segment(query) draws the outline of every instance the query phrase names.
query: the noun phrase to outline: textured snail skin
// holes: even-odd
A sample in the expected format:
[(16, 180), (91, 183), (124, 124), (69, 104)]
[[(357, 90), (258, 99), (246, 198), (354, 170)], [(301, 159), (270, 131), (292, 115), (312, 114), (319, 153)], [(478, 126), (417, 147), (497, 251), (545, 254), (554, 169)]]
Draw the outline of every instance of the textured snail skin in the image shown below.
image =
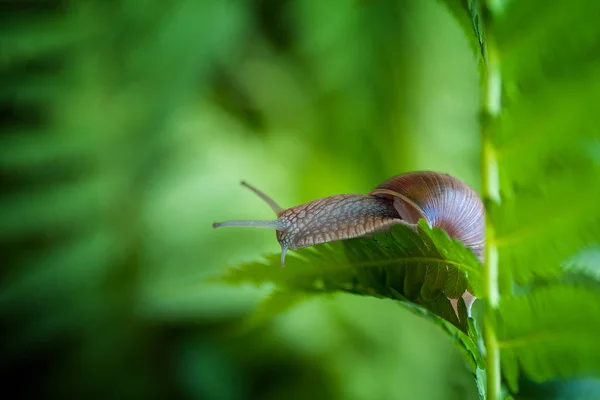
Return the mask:
[(386, 199), (373, 196), (354, 194), (332, 196), (315, 200), (283, 211), (278, 218), (284, 228), (277, 231), (277, 238), (280, 243), (291, 250), (339, 240), (367, 236), (388, 230), (392, 225), (403, 223), (394, 207), (393, 203)]

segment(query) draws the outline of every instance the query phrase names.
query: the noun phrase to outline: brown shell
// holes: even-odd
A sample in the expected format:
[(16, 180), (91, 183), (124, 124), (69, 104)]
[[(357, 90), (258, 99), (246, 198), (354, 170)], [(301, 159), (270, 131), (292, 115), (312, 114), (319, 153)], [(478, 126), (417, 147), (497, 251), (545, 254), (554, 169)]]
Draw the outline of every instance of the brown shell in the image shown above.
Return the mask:
[(431, 226), (444, 229), (450, 236), (458, 239), (474, 251), (477, 257), (481, 260), (483, 256), (485, 237), (485, 211), (483, 203), (479, 195), (467, 184), (447, 174), (427, 171), (423, 172), (412, 172), (396, 176), (389, 179), (381, 184), (369, 194), (394, 200), (394, 206), (403, 220), (410, 223), (417, 223), (419, 218), (425, 218)]

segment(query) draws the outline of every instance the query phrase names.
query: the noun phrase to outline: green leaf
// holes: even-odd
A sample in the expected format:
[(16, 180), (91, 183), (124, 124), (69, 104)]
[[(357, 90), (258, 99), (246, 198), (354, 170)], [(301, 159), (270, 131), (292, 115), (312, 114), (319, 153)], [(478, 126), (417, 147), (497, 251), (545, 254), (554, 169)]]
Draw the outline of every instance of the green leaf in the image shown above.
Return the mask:
[(494, 314), (495, 328), (507, 379), (513, 389), (516, 387), (516, 365), (531, 378), (539, 382), (558, 377), (570, 377), (586, 375), (600, 376), (598, 365), (600, 358), (600, 342), (597, 337), (600, 330), (600, 291), (584, 286), (554, 284), (549, 286), (535, 289), (526, 295), (501, 298), (499, 310)]
[[(255, 284), (274, 283), (279, 289), (259, 310), (259, 314), (271, 316), (293, 304), (298, 298), (295, 293), (322, 293), (339, 291), (369, 296), (394, 299), (413, 312), (432, 321), (450, 335), (453, 342), (462, 353), (474, 372), (479, 368), (486, 368), (477, 344), (478, 334), (475, 340), (466, 333), (474, 335), (477, 331), (474, 325), (469, 325), (465, 303), (461, 297), (469, 284), (477, 294), (480, 286), (480, 265), (473, 253), (458, 241), (449, 238), (443, 230), (430, 228), (423, 219), (418, 223), (418, 232), (405, 225), (393, 226), (388, 233), (376, 235), (372, 238), (361, 238), (329, 243), (288, 253), (285, 268), (280, 267), (280, 256), (276, 254), (267, 256), (264, 262), (256, 262), (229, 269), (219, 280), (234, 284), (251, 282)], [(458, 299), (458, 317), (454, 310), (447, 294)], [(278, 304), (280, 297), (284, 302)]]
[[(597, 100), (600, 95), (600, 55), (597, 51), (600, 39), (597, 17), (600, 12), (600, 3), (582, 0), (569, 2), (524, 0), (509, 2), (490, 2), (488, 34), (493, 38), (493, 54), (497, 59), (502, 85), (502, 109), (500, 115), (483, 121), (490, 171), (498, 171), (499, 197), (486, 204), (489, 231), (495, 237), (488, 244), (498, 249), (491, 254), (498, 259), (500, 302), (498, 310), (489, 309), (494, 313), (494, 328), (501, 354), (502, 371), (508, 387), (516, 393), (522, 373), (536, 381), (590, 374), (597, 376), (600, 351), (598, 340), (600, 291), (591, 284), (572, 285), (585, 274), (594, 275), (589, 256), (577, 259), (590, 246), (600, 242), (600, 210), (598, 206), (600, 171), (597, 142), (600, 135), (600, 117)], [(495, 347), (494, 339), (486, 344)]]
[(445, 294), (449, 297), (454, 298), (458, 298), (464, 293), (467, 288), (467, 281), (465, 275), (461, 273), (458, 269), (449, 269), (447, 274), (447, 278), (445, 282), (444, 289)]
[(501, 198), (500, 205), (489, 204), (487, 210), (496, 234), (499, 253), (499, 270), (505, 283), (513, 278), (519, 283), (528, 283), (537, 277), (556, 277), (562, 273), (562, 263), (585, 246), (600, 240), (600, 208), (598, 204), (600, 173), (596, 143), (600, 135), (600, 116), (596, 102), (600, 95), (600, 55), (596, 50), (600, 41), (600, 33), (596, 21), (600, 11), (600, 3), (581, 0), (569, 2), (541, 2), (531, 1), (508, 2), (494, 18), (494, 38), (497, 43), (505, 96), (502, 118), (491, 122), (491, 138), (498, 163)]
[[(442, 230), (429, 228), (425, 221), (419, 221), (418, 233), (403, 225), (394, 226), (389, 233), (376, 235), (372, 238), (362, 238), (330, 243), (299, 250), (288, 255), (285, 268), (279, 267), (279, 255), (267, 256), (265, 262), (255, 262), (228, 270), (220, 280), (231, 283), (249, 282), (257, 284), (268, 282), (274, 283), (281, 287), (310, 291), (330, 291), (343, 290), (384, 297), (390, 297), (390, 289), (394, 289), (413, 301), (422, 301), (424, 297), (434, 301), (438, 296), (431, 295), (436, 291), (448, 297), (459, 298), (467, 288), (467, 276), (475, 296), (480, 291), (480, 265), (473, 253), (458, 241), (451, 239)], [(448, 284), (446, 277), (453, 278)]]
[(519, 388), (519, 366), (516, 358), (512, 357), (502, 357), (501, 360), (502, 374), (508, 386), (512, 392), (518, 392)]
[(485, 400), (486, 396), (487, 380), (486, 373), (485, 369), (482, 369), (478, 367), (475, 372), (474, 375), (476, 383), (479, 399), (484, 400)]
[[(419, 230), (422, 234), (423, 239), (428, 246), (437, 248), (442, 255), (448, 260), (453, 262), (457, 270), (461, 270), (461, 265), (470, 265), (468, 266), (480, 265), (473, 252), (465, 248), (459, 240), (449, 237), (447, 233), (441, 229), (431, 229), (424, 219), (418, 222)], [(462, 268), (463, 272), (467, 273), (468, 279), (466, 282), (470, 293), (477, 297), (481, 292), (482, 279), (479, 266), (475, 271), (469, 268), (470, 272)], [(454, 285), (453, 289), (445, 283), (444, 286), (453, 291), (457, 298), (464, 293), (463, 287), (465, 283), (464, 274), (459, 274), (453, 277)], [(441, 277), (445, 282), (452, 269), (445, 269), (446, 275)], [(438, 279), (426, 282), (429, 284), (436, 285)], [(454, 297), (445, 292), (450, 298)]]
[(424, 278), (427, 284), (422, 287), (421, 293), (422, 297), (426, 300), (431, 300), (437, 298), (441, 294), (444, 289), (446, 280), (448, 275), (447, 270), (444, 266), (434, 265), (427, 265)]
[[(449, 335), (451, 340), (463, 355), (473, 374), (479, 369), (485, 370), (486, 366), (485, 360), (482, 355), (477, 344), (477, 339), (479, 335), (477, 328), (473, 325), (471, 333), (466, 334), (451, 323), (423, 307), (409, 301), (398, 292), (392, 289), (392, 293), (395, 299), (400, 300), (399, 304), (414, 314), (428, 320), (438, 326)], [(468, 321), (475, 322), (470, 317)]]
[(467, 323), (466, 319), (459, 320), (458, 316), (455, 312), (449, 299), (444, 296), (439, 295), (436, 299), (430, 300), (422, 300), (421, 302), (422, 306), (431, 312), (443, 318), (447, 321), (451, 323), (455, 326), (462, 330), (463, 332), (467, 332), (466, 323)]
[(486, 368), (486, 362), (479, 352), (478, 349), (483, 346), (483, 340), (479, 329), (475, 319), (469, 317), (467, 321), (468, 328), (467, 332), (470, 339), (471, 339), (469, 343), (465, 343), (466, 346), (470, 348), (472, 353), (476, 356), (479, 356), (476, 359), (476, 363), (479, 368), (484, 369)]

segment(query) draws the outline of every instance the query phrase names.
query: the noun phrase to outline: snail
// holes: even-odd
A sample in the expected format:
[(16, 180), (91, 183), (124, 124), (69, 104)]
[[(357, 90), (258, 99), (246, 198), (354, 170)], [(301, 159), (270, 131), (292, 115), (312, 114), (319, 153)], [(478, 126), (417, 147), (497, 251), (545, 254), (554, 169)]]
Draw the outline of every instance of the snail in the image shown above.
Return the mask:
[[(263, 192), (244, 182), (242, 184), (254, 192), (268, 204), (276, 214), (278, 218), (272, 221), (232, 221), (213, 223), (214, 228), (226, 226), (248, 226), (275, 229), (277, 238), (282, 248), (281, 265), (284, 265), (287, 251), (329, 242), (360, 237), (366, 237), (389, 230), (392, 225), (404, 224), (416, 229), (418, 220), (424, 218), (430, 226), (444, 229), (450, 237), (456, 238), (473, 251), (477, 258), (482, 262), (485, 240), (485, 212), (483, 203), (476, 191), (462, 181), (449, 175), (430, 171), (420, 171), (397, 175), (383, 182), (368, 194), (341, 194), (318, 199), (285, 210)], [(475, 298), (466, 291), (463, 297), (469, 311)]]

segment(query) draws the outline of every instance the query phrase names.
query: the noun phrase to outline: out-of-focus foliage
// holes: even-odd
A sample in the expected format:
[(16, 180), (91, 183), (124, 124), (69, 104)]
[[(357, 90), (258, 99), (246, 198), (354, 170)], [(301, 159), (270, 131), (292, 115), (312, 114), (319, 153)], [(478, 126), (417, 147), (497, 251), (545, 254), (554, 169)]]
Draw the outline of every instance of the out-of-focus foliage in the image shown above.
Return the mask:
[(598, 79), (600, 58), (593, 49), (600, 41), (600, 30), (592, 23), (585, 22), (587, 17), (599, 13), (600, 9), (596, 2), (580, 1), (565, 4), (553, 1), (541, 10), (528, 2), (520, 2), (509, 7), (497, 18), (497, 37), (506, 89), (506, 107), (502, 119), (493, 125), (493, 140), (499, 165), (502, 201), (501, 206), (492, 210), (500, 248), (502, 253), (500, 269), (508, 281), (512, 277), (520, 283), (527, 283), (533, 275), (549, 275), (560, 273), (564, 260), (590, 244), (596, 244), (600, 237), (600, 209), (598, 205), (598, 187), (595, 183), (600, 181), (598, 114), (598, 107), (595, 100), (600, 93)]
[(600, 376), (600, 349), (597, 342), (600, 290), (591, 271), (597, 264), (589, 251), (600, 242), (600, 210), (598, 206), (600, 174), (599, 153), (596, 144), (600, 139), (597, 98), (600, 94), (598, 79), (600, 57), (595, 50), (600, 40), (600, 29), (594, 21), (600, 10), (598, 2), (580, 0), (572, 2), (544, 2), (543, 8), (535, 1), (510, 2), (491, 12), (491, 33), (495, 39), (504, 87), (504, 107), (501, 118), (489, 122), (491, 143), (499, 174), (500, 202), (487, 205), (498, 248), (501, 302), (495, 317), (505, 376), (512, 390), (517, 391), (519, 372), (539, 382), (561, 377)]
[(552, 284), (542, 288), (537, 288), (525, 296), (515, 296), (507, 297), (502, 300), (500, 310), (496, 316), (497, 329), (501, 338), (499, 345), (502, 350), (502, 361), (504, 374), (513, 391), (518, 389), (519, 369), (537, 381), (543, 381), (559, 376), (571, 376), (581, 374), (597, 374), (600, 345), (597, 339), (597, 333), (600, 328), (600, 306), (598, 289), (582, 286)]
[(477, 187), (476, 64), (458, 27), (436, 2), (268, 1), (177, 0), (87, 1), (52, 0), (41, 2), (3, 1), (0, 25), (1, 107), (3, 122), (0, 135), (0, 233), (2, 253), (2, 280), (0, 284), (1, 366), (7, 394), (15, 387), (23, 397), (49, 398), (80, 397), (125, 398), (270, 399), (476, 398), (477, 390), (460, 355), (436, 327), (389, 301), (342, 295), (310, 299), (270, 322), (240, 333), (244, 319), (265, 294), (262, 290), (201, 283), (224, 265), (255, 259), (260, 253), (277, 249), (272, 235), (239, 233), (215, 234), (209, 227), (215, 217), (260, 217), (264, 206), (238, 193), (237, 181), (248, 178), (288, 204), (346, 191), (365, 192), (390, 175), (410, 169), (437, 169), (459, 176)]

